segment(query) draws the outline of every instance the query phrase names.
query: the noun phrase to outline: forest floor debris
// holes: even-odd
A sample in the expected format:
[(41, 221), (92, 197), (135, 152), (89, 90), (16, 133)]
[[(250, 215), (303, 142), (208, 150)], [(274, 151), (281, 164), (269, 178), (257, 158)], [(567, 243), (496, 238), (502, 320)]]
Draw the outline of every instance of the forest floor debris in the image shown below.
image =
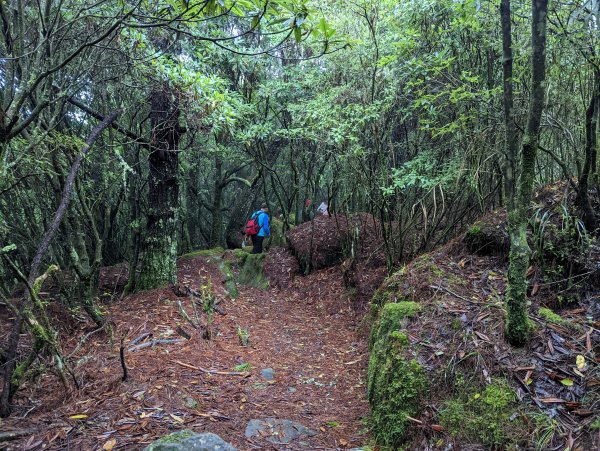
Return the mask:
[[(70, 323), (62, 326), (64, 353), (80, 346), (74, 360), (80, 359), (77, 374), (82, 386), (81, 391), (65, 393), (58, 379), (50, 373), (43, 374), (37, 381), (26, 384), (18, 394), (13, 415), (0, 423), (2, 431), (35, 431), (1, 444), (11, 450), (22, 449), (28, 442), (43, 444), (46, 449), (98, 449), (115, 439), (114, 449), (139, 449), (164, 435), (185, 428), (200, 432), (214, 432), (241, 449), (273, 447), (262, 435), (245, 438), (245, 426), (255, 418), (285, 418), (302, 424), (318, 434), (301, 438), (305, 445), (286, 444), (286, 449), (337, 449), (343, 442), (357, 447), (368, 440), (363, 420), (368, 413), (364, 384), (364, 371), (367, 361), (365, 336), (360, 327), (367, 305), (350, 301), (352, 294), (343, 287), (340, 267), (327, 268), (304, 277), (299, 275), (296, 259), (285, 249), (273, 248), (267, 256), (265, 266), (273, 288), (265, 290), (239, 285), (239, 297), (231, 299), (221, 281), (223, 276), (214, 257), (203, 255), (180, 258), (178, 276), (180, 288), (148, 291), (128, 296), (105, 305), (113, 325), (113, 341), (105, 332), (95, 334), (79, 345), (79, 338), (90, 332), (90, 324)], [(210, 279), (213, 283), (215, 296), (227, 310), (227, 316), (215, 316), (213, 339), (207, 340), (182, 317), (178, 301), (190, 312), (194, 296)], [(363, 274), (362, 295), (367, 299), (380, 283), (386, 271), (375, 268), (371, 274)], [(127, 382), (121, 382), (122, 373), (119, 361), (119, 337), (127, 331), (126, 347), (136, 352), (125, 352), (129, 376)], [(102, 286), (121, 286), (122, 268), (102, 272), (112, 280), (101, 280)], [(187, 326), (191, 340), (178, 339), (176, 329)], [(243, 347), (237, 329), (247, 331), (248, 345)], [(263, 368), (271, 368), (274, 376), (270, 381), (260, 373)], [(236, 371), (238, 366), (249, 370)]]

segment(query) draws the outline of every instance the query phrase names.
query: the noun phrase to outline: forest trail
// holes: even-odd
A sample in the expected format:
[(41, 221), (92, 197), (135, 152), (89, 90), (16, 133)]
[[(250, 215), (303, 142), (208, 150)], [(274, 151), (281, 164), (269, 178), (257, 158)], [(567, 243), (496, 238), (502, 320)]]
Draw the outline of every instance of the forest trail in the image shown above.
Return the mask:
[[(79, 392), (66, 393), (56, 377), (46, 374), (34, 385), (24, 387), (17, 400), (19, 414), (13, 416), (16, 427), (33, 431), (18, 442), (11, 442), (12, 450), (41, 440), (50, 449), (98, 449), (115, 439), (115, 449), (139, 449), (159, 437), (184, 428), (200, 432), (214, 432), (240, 449), (333, 449), (359, 446), (367, 441), (363, 419), (368, 413), (364, 382), (368, 357), (366, 339), (361, 327), (365, 307), (354, 306), (343, 286), (339, 266), (317, 271), (306, 277), (296, 276), (297, 264), (286, 249), (275, 248), (267, 256), (265, 266), (267, 275), (272, 272), (273, 279), (268, 290), (239, 286), (239, 295), (235, 300), (228, 297), (215, 258), (203, 256), (179, 259), (178, 278), (180, 285), (197, 290), (210, 279), (225, 315), (215, 314), (212, 340), (207, 340), (182, 317), (176, 301), (180, 300), (191, 317), (193, 312), (190, 298), (177, 297), (173, 289), (152, 290), (129, 296), (108, 305), (115, 328), (113, 344), (99, 334), (91, 337), (76, 355), (92, 357), (79, 362), (77, 373), (83, 385)], [(316, 435), (297, 438), (288, 445), (269, 443), (270, 433), (247, 438), (244, 432), (249, 421), (269, 417), (296, 421), (314, 431)], [(153, 333), (152, 339), (182, 339), (179, 343), (163, 344), (125, 353), (130, 379), (123, 383), (118, 354), (120, 337), (128, 331), (127, 343), (145, 333)], [(76, 347), (80, 337), (90, 330), (81, 327), (65, 336), (65, 354)], [(250, 364), (249, 375), (205, 373), (202, 368), (231, 374), (243, 364)], [(248, 330), (250, 344), (242, 347), (237, 327)], [(184, 340), (175, 332), (178, 326), (190, 333), (192, 339)], [(118, 275), (118, 270), (105, 272), (105, 285)], [(260, 373), (265, 370), (274, 370), (274, 379)]]

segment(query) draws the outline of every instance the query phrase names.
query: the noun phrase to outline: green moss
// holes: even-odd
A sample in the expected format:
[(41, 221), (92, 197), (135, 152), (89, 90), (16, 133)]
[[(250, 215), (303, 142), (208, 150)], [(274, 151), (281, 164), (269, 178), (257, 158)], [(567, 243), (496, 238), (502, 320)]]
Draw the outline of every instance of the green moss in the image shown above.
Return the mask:
[(544, 319), (548, 322), (556, 324), (563, 324), (567, 321), (561, 317), (550, 309), (549, 308), (541, 307), (538, 312), (538, 315)]
[(181, 256), (181, 258), (189, 258), (201, 256), (206, 257), (218, 257), (222, 256), (225, 251), (222, 247), (215, 247), (215, 248), (192, 251)]
[(404, 267), (386, 279), (382, 285), (375, 292), (371, 300), (371, 308), (374, 314), (378, 313), (379, 308), (388, 303), (397, 301), (397, 297), (402, 285), (406, 281), (407, 273), (406, 265)]
[(600, 416), (597, 416), (594, 420), (590, 425), (589, 428), (592, 430), (600, 430)]
[(195, 435), (193, 431), (185, 429), (165, 436), (157, 440), (144, 449), (147, 451), (160, 451), (165, 445), (181, 443), (182, 441)]
[[(528, 341), (531, 329), (528, 314), (527, 280), (526, 276), (529, 263), (530, 250), (527, 240), (526, 227), (521, 223), (518, 228), (516, 226), (511, 233), (511, 243), (509, 257), (509, 264), (507, 277), (506, 300), (507, 319), (506, 320), (506, 337), (509, 343), (515, 346), (523, 346)], [(509, 223), (517, 223), (517, 219), (510, 219), (518, 213), (510, 212), (509, 219)]]
[(477, 235), (481, 234), (482, 230), (480, 224), (476, 223), (472, 226), (472, 227), (468, 229), (467, 234), (472, 235)]
[(543, 318), (546, 322), (564, 326), (576, 331), (581, 331), (582, 329), (580, 325), (568, 320), (563, 318), (559, 315), (554, 312), (549, 308), (541, 307), (538, 311), (538, 315)]
[(407, 335), (399, 330), (404, 319), (417, 314), (420, 309), (419, 305), (413, 302), (387, 303), (381, 310), (380, 318), (373, 328), (371, 337), (370, 352), (367, 376), (368, 396), (371, 407), (370, 423), (374, 439), (377, 443), (387, 447), (397, 448), (405, 439), (408, 431), (409, 423), (406, 417), (416, 415), (419, 410), (420, 400), (427, 388), (427, 380), (424, 369), (414, 360), (405, 359), (405, 350), (409, 343)]
[(246, 258), (245, 257), (245, 255), (249, 253), (251, 251), (251, 247), (249, 251), (248, 248), (240, 248), (242, 249), (237, 248), (232, 250), (231, 249), (232, 254), (238, 259)]
[(177, 270), (176, 266), (177, 246), (176, 240), (169, 235), (164, 236), (147, 236), (144, 245), (146, 249), (142, 259), (142, 266), (141, 271), (136, 283), (136, 290), (148, 290), (177, 284)]
[(455, 318), (452, 320), (451, 327), (453, 331), (458, 331), (462, 329), (462, 324), (460, 320), (457, 318)]
[(392, 332), (400, 329), (405, 318), (415, 316), (421, 309), (420, 305), (414, 302), (406, 301), (401, 302), (385, 304), (381, 310), (381, 314), (378, 320), (372, 328), (371, 333), (369, 347), (372, 348), (377, 340), (384, 339)]
[(259, 254), (249, 254), (245, 253), (241, 256), (240, 263), (240, 272), (238, 278), (239, 283), (252, 286), (263, 289), (267, 289), (269, 285), (263, 271), (264, 261), (266, 254), (263, 253)]
[(477, 386), (470, 386), (460, 391), (457, 397), (446, 402), (444, 407), (440, 412), (440, 423), (448, 430), (450, 434), (462, 441), (482, 444), (486, 447), (502, 447), (510, 443), (514, 443), (526, 440), (527, 432), (522, 420), (515, 418), (511, 421), (511, 417), (518, 409), (516, 395), (504, 379), (496, 379), (480, 392)]

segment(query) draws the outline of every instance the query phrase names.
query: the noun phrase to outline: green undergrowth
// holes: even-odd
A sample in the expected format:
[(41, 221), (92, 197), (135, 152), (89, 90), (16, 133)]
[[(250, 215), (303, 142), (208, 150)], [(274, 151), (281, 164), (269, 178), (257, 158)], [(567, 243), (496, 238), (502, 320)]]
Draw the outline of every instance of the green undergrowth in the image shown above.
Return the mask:
[(439, 412), (439, 421), (456, 442), (461, 444), (482, 445), (486, 449), (547, 449), (558, 430), (557, 422), (544, 413), (530, 409), (527, 404), (519, 403), (516, 394), (503, 377), (494, 378), (490, 384), (483, 386), (476, 382), (466, 381), (459, 375), (455, 384), (456, 394), (444, 402)]
[(479, 443), (487, 447), (502, 447), (521, 439), (526, 440), (527, 430), (523, 422), (517, 414), (518, 407), (516, 395), (504, 379), (494, 379), (491, 384), (481, 389), (476, 385), (459, 386), (458, 393), (455, 397), (445, 402), (439, 416), (440, 423), (446, 428), (451, 435), (462, 442)]
[(368, 396), (371, 407), (370, 424), (374, 440), (382, 446), (395, 449), (405, 440), (409, 425), (407, 416), (415, 416), (419, 410), (420, 401), (427, 389), (428, 384), (424, 369), (413, 359), (407, 358), (406, 352), (409, 342), (407, 335), (400, 330), (406, 320), (420, 312), (420, 306), (414, 302), (387, 303), (382, 309), (378, 320), (373, 327), (370, 340), (370, 352), (367, 376)]

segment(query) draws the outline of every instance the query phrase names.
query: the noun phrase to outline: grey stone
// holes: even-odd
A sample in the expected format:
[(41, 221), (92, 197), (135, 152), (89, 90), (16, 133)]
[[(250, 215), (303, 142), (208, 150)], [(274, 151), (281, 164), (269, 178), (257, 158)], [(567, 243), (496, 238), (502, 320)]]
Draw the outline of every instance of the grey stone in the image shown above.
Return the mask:
[(151, 444), (143, 451), (237, 451), (237, 449), (230, 444), (226, 442), (217, 435), (212, 433), (203, 433), (199, 434), (187, 429), (164, 436)]
[(275, 371), (271, 368), (266, 368), (261, 370), (261, 375), (264, 379), (269, 380), (274, 380), (275, 375)]
[(292, 387), (288, 387), (288, 392), (293, 393), (294, 393), (298, 390), (296, 388)]
[(265, 435), (269, 437), (266, 440), (274, 444), (288, 444), (292, 441), (300, 437), (309, 437), (318, 434), (314, 431), (307, 428), (301, 424), (290, 420), (284, 420), (272, 418), (267, 418), (262, 420), (258, 419), (252, 419), (248, 424), (245, 431), (245, 436), (248, 438)]

